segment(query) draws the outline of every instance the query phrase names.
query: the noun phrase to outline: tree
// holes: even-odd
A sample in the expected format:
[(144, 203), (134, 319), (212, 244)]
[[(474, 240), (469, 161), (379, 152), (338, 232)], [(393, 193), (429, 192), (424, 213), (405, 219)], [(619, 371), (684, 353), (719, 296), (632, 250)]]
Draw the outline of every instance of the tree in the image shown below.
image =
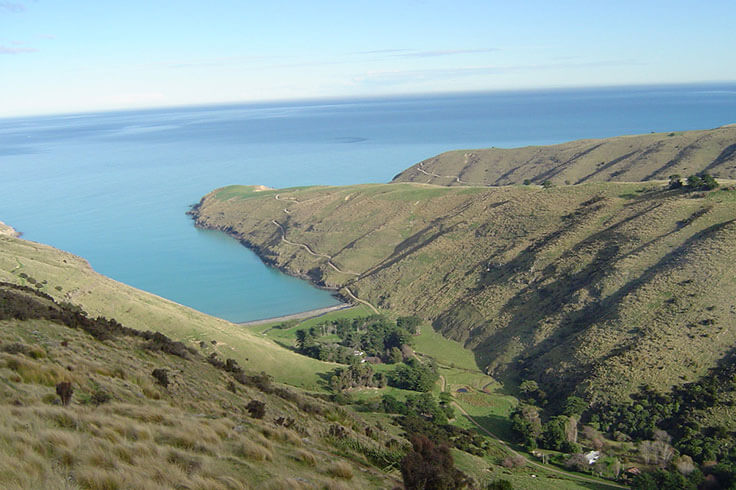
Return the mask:
[(589, 465), (587, 458), (581, 453), (576, 453), (571, 456), (565, 463), (566, 467), (578, 471), (584, 471), (588, 469)]
[(422, 364), (417, 359), (413, 358), (408, 360), (403, 364), (399, 365), (390, 375), (389, 381), (391, 385), (399, 388), (417, 391), (426, 392), (430, 391), (435, 384), (439, 377), (435, 370), (430, 366)]
[(311, 332), (305, 329), (301, 329), (296, 331), (296, 346), (298, 351), (301, 352), (305, 351), (306, 349), (314, 344), (315, 340), (313, 335), (311, 335)]
[(404, 329), (412, 334), (416, 334), (419, 326), (422, 320), (416, 316), (402, 316), (397, 318), (396, 325), (400, 328)]
[(549, 420), (544, 426), (543, 437), (544, 447), (549, 449), (558, 450), (562, 450), (562, 446), (567, 440), (565, 426), (567, 422), (567, 417), (563, 416), (557, 416)]
[(675, 466), (679, 472), (687, 476), (694, 471), (696, 467), (691, 457), (687, 455), (682, 455), (675, 461)]
[(511, 428), (517, 435), (523, 444), (530, 449), (535, 449), (537, 446), (537, 441), (542, 432), (542, 425), (538, 410), (534, 406), (524, 405), (517, 408), (511, 415), (511, 419), (512, 423)]
[(709, 174), (705, 172), (695, 174), (691, 175), (687, 178), (687, 188), (690, 190), (711, 190), (715, 189), (719, 187), (719, 185), (715, 179)]
[(575, 396), (570, 396), (566, 399), (565, 406), (563, 412), (566, 415), (579, 417), (588, 407), (588, 403), (583, 399), (579, 397)]
[(398, 347), (392, 347), (389, 351), (387, 361), (393, 363), (397, 364), (402, 362), (403, 358), (401, 351)]
[(565, 424), (565, 428), (566, 438), (568, 442), (573, 443), (577, 443), (578, 434), (578, 430), (577, 425), (578, 425), (576, 417), (570, 416)]
[(681, 179), (681, 175), (679, 174), (673, 174), (669, 176), (669, 181), (668, 188), (672, 190), (681, 188), (683, 187), (683, 183)]
[(402, 459), (400, 468), (405, 488), (409, 490), (447, 490), (467, 487), (467, 479), (465, 475), (454, 467), (454, 461), (447, 445), (436, 445), (426, 437), (421, 435), (413, 435), (410, 439), (413, 449)]

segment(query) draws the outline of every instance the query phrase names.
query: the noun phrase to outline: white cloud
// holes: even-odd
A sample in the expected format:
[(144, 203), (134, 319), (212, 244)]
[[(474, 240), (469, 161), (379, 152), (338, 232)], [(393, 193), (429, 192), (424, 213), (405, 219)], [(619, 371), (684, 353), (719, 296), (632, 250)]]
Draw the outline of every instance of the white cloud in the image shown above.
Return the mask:
[(4, 46), (0, 45), (0, 54), (16, 54), (33, 53), (38, 51), (37, 49), (28, 47), (22, 47), (18, 46), (12, 47)]
[(19, 3), (2, 1), (0, 4), (0, 12), (4, 11), (12, 13), (19, 13), (25, 11), (26, 7), (22, 4)]

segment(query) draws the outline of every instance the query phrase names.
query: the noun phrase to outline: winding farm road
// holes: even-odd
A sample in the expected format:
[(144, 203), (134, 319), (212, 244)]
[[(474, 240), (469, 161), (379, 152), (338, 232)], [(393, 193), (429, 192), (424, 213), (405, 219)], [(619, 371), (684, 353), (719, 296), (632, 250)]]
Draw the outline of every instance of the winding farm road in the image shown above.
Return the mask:
[(302, 243), (293, 242), (287, 239), (284, 227), (280, 223), (275, 220), (272, 220), (272, 223), (278, 227), (280, 231), (282, 240), (286, 243), (290, 245), (297, 246), (303, 248), (310, 254), (317, 257), (322, 257), (327, 259), (327, 264), (338, 273), (347, 274), (352, 275), (359, 276), (359, 274), (351, 271), (345, 271), (340, 268), (332, 261), (332, 257), (327, 254), (316, 252), (312, 249), (309, 245)]
[[(430, 173), (423, 168), (424, 162), (421, 162), (417, 165), (416, 170), (430, 177), (426, 183), (430, 183), (431, 177), (442, 178), (447, 178), (454, 179), (457, 183), (470, 186), (493, 187), (486, 183), (474, 183), (461, 180), (459, 176), (453, 175), (440, 175), (430, 171)], [(467, 167), (469, 155), (467, 153), (465, 156), (465, 164)]]
[[(307, 251), (310, 255), (327, 259), (327, 265), (337, 272), (343, 274), (352, 275), (357, 277), (361, 275), (355, 272), (343, 270), (334, 263), (332, 256), (323, 253), (317, 252), (308, 245), (304, 243), (300, 243), (291, 241), (286, 238), (286, 231), (282, 224), (275, 220), (272, 220), (272, 223), (277, 226), (280, 232), (282, 241), (290, 245), (300, 247)], [(377, 314), (380, 312), (378, 310), (374, 305), (367, 301), (359, 298), (351, 291), (348, 286), (343, 287), (348, 296), (356, 302), (364, 304)], [(287, 201), (299, 202), (296, 198), (281, 198), (280, 194), (276, 194), (274, 199), (282, 201)], [(291, 214), (289, 210), (284, 207), (283, 212), (287, 214)]]
[(359, 298), (353, 294), (349, 287), (345, 286), (344, 288), (350, 297), (356, 301), (366, 305), (370, 307), (374, 312), (374, 313), (379, 314), (379, 312), (377, 308), (373, 305), (367, 301), (363, 300)]

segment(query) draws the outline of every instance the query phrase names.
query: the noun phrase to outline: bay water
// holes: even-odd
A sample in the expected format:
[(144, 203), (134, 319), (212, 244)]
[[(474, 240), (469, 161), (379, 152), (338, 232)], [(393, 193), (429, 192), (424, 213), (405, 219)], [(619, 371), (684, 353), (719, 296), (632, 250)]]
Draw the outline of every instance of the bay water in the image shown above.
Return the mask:
[(318, 184), (335, 185), (389, 181), (402, 169), (445, 150), (551, 144), (575, 139), (717, 127), (736, 122), (736, 83), (680, 86), (631, 87), (422, 96), (369, 99), (306, 101), (142, 110), (0, 119), (0, 219), (24, 233), (25, 238), (58, 247), (86, 258), (96, 270), (115, 279), (231, 321), (246, 321), (330, 306), (339, 302), (328, 293), (263, 265), (255, 255), (222, 233), (195, 229), (185, 212), (211, 189), (231, 184), (264, 185), (277, 188)]

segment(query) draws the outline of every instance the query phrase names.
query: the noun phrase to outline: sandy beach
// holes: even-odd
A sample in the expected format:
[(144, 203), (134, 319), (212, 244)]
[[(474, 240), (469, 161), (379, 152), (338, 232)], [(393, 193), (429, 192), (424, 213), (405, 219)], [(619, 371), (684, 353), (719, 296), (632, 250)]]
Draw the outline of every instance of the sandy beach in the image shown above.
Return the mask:
[(251, 326), (269, 323), (282, 322), (293, 320), (301, 320), (318, 317), (330, 312), (351, 308), (355, 306), (351, 304), (342, 304), (329, 307), (323, 308), (287, 315), (239, 323), (237, 325)]

